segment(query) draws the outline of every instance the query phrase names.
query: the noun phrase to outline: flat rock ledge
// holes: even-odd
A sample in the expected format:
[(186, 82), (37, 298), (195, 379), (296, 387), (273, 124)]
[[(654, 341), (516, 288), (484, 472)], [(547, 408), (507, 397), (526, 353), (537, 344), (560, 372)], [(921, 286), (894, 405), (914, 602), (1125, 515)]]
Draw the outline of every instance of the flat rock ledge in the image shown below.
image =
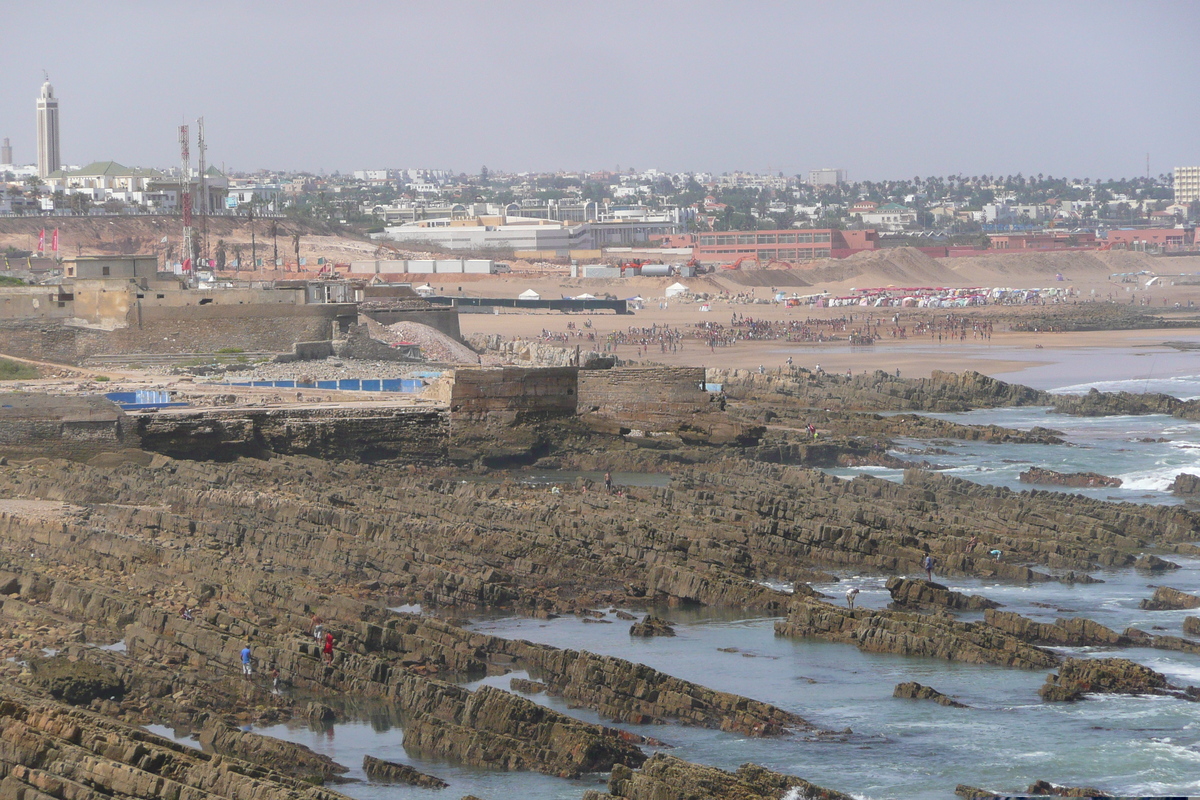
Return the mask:
[(906, 609), (939, 608), (961, 611), (978, 611), (1000, 607), (1001, 604), (981, 596), (968, 595), (953, 591), (942, 585), (931, 581), (893, 577), (886, 582), (886, 587), (891, 595), (893, 604), (898, 608)]
[(733, 772), (689, 762), (659, 753), (637, 770), (619, 766), (612, 770), (607, 793), (591, 790), (584, 793), (582, 800), (694, 800), (699, 797), (708, 800), (778, 800), (792, 790), (798, 790), (795, 794), (808, 800), (852, 800), (850, 795), (815, 785), (798, 777), (775, 772), (754, 764), (744, 764)]
[(376, 758), (369, 755), (364, 755), (363, 762), (363, 769), (371, 781), (381, 783), (395, 783), (424, 788), (439, 789), (447, 787), (448, 783), (441, 779), (421, 772), (407, 765)]
[(1169, 683), (1164, 675), (1144, 666), (1123, 658), (1085, 659), (1068, 658), (1060, 667), (1058, 675), (1048, 675), (1045, 683), (1039, 690), (1039, 694), (1045, 702), (1072, 702), (1083, 698), (1085, 694), (1165, 695), (1191, 700), (1200, 699), (1200, 693), (1193, 687), (1182, 689)]

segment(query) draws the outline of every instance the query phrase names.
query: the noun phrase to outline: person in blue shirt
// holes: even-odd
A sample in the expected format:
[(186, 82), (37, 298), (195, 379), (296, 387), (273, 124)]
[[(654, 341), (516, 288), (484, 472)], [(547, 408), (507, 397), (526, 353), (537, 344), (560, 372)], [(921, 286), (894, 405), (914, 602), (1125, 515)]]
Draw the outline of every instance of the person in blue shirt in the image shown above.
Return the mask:
[(248, 643), (241, 651), (242, 672), (244, 676), (248, 678), (252, 675), (251, 660), (251, 649)]

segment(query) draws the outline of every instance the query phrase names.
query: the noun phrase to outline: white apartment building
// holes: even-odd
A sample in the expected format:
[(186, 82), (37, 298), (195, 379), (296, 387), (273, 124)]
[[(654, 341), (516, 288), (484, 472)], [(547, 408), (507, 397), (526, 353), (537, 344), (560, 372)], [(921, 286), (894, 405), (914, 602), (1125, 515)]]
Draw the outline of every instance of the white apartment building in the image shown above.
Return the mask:
[(1180, 204), (1188, 204), (1195, 201), (1200, 200), (1200, 167), (1175, 167), (1174, 172), (1174, 183), (1175, 203)]

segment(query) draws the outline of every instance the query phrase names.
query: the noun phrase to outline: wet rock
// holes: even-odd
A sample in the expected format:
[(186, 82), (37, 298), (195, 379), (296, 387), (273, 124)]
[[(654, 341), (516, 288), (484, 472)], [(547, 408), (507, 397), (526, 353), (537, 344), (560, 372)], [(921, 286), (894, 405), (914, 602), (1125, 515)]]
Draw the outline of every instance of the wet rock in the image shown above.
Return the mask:
[(931, 700), (941, 705), (956, 708), (965, 708), (969, 707), (930, 687), (916, 682), (904, 682), (896, 685), (892, 697), (906, 699)]
[(676, 633), (672, 625), (665, 620), (648, 614), (642, 621), (631, 626), (630, 631), (630, 636), (641, 637), (650, 637), (661, 636), (674, 637)]
[(1086, 787), (1071, 787), (1056, 785), (1044, 780), (1038, 780), (1027, 789), (1027, 793), (1033, 795), (1068, 797), (1111, 797), (1111, 795), (1098, 789)]
[(309, 702), (305, 708), (304, 713), (305, 718), (311, 723), (330, 723), (335, 721), (337, 716), (336, 711), (331, 707), (324, 704), (313, 702)]
[(1136, 569), (1154, 572), (1179, 569), (1179, 565), (1151, 554), (1144, 554), (1135, 560), (1133, 565)]
[(1195, 617), (1189, 616), (1184, 618), (1182, 625), (1183, 633), (1188, 636), (1200, 637), (1200, 617)]
[(1085, 659), (1068, 658), (1060, 667), (1058, 675), (1048, 675), (1045, 683), (1039, 690), (1039, 694), (1046, 702), (1069, 702), (1079, 700), (1087, 693), (1144, 695), (1149, 694), (1178, 694), (1163, 675), (1149, 668), (1123, 658)]
[(946, 586), (927, 580), (892, 577), (887, 581), (886, 586), (896, 607), (904, 609), (943, 608), (961, 611), (976, 611), (1000, 607), (999, 603), (980, 596), (967, 595), (949, 590)]
[(615, 610), (614, 615), (619, 619), (625, 621), (632, 621), (636, 620), (636, 615), (630, 613), (623, 610)]
[(1140, 608), (1144, 610), (1180, 610), (1200, 608), (1200, 597), (1193, 595), (1165, 586), (1160, 586), (1155, 589), (1152, 599), (1143, 599), (1140, 604)]
[(1123, 482), (1120, 478), (1111, 477), (1092, 472), (1062, 473), (1036, 467), (1032, 467), (1018, 474), (1020, 483), (1061, 486), (1079, 488), (1102, 487), (1116, 488), (1121, 486)]
[(576, 777), (587, 772), (607, 771), (617, 764), (639, 767), (647, 758), (637, 746), (642, 737), (574, 719), (511, 693), (485, 685), (473, 692), (438, 681), (409, 681), (398, 699), (405, 711), (404, 742), (405, 751), (428, 758), (446, 759), (473, 766), (505, 770), (531, 770), (562, 777)]
[(440, 778), (422, 773), (407, 765), (375, 758), (369, 755), (364, 755), (362, 766), (369, 779), (374, 782), (381, 783), (398, 783), (422, 788), (439, 789), (447, 787), (449, 784)]
[(264, 766), (298, 779), (321, 783), (348, 772), (348, 768), (335, 762), (327, 756), (316, 753), (304, 746), (242, 730), (221, 720), (211, 720), (204, 725), (199, 734), (200, 744), (205, 748), (222, 755), (235, 757), (247, 762)]
[(1040, 623), (1012, 612), (989, 610), (985, 612), (985, 623), (1006, 632), (1027, 643), (1048, 646), (1071, 646), (1075, 647), (1092, 646), (1129, 646), (1129, 638), (1093, 621), (1082, 617), (1061, 618), (1052, 623)]
[(1169, 489), (1174, 495), (1186, 497), (1192, 497), (1200, 495), (1200, 476), (1187, 473), (1180, 473), (1175, 478), (1170, 485)]
[(895, 611), (878, 611), (867, 609), (851, 610), (807, 598), (798, 598), (789, 607), (788, 616), (774, 626), (777, 635), (815, 638), (853, 644), (867, 652), (886, 652), (940, 658), (971, 663), (984, 663), (1032, 669), (1055, 665), (1060, 661), (1055, 654), (1024, 642), (1012, 635), (984, 623), (966, 623), (944, 616)]
[(0, 731), (6, 744), (0, 756), (0, 768), (4, 773), (4, 797), (21, 798), (69, 797), (78, 799), (104, 797), (209, 797), (238, 800), (349, 800), (343, 795), (285, 775), (278, 768), (279, 764), (252, 764), (235, 757), (210, 755), (103, 716), (51, 702), (26, 699), (7, 692), (0, 700)]
[(1184, 401), (1169, 395), (1158, 393), (1135, 394), (1127, 392), (1105, 393), (1093, 388), (1083, 395), (1053, 395), (1054, 412), (1089, 417), (1127, 415), (1165, 414), (1187, 419), (1195, 419), (1200, 407), (1196, 401)]
[[(659, 753), (637, 770), (621, 767), (614, 767), (608, 785), (608, 797), (624, 800), (766, 800), (778, 800), (794, 788), (799, 796), (813, 800), (851, 800), (849, 795), (817, 786), (800, 778), (775, 772), (753, 764), (744, 764), (733, 772), (689, 762)], [(605, 798), (604, 793), (588, 793), (583, 798)]]
[(545, 683), (519, 678), (513, 678), (510, 682), (510, 687), (512, 691), (524, 694), (537, 694), (545, 692), (548, 688)]
[(95, 700), (120, 700), (125, 691), (124, 683), (114, 671), (99, 664), (84, 660), (72, 660), (65, 656), (56, 656), (51, 658), (30, 660), (29, 668), (33, 681), (44, 689), (54, 698), (73, 705), (86, 705)]
[(988, 800), (991, 798), (1001, 797), (1001, 795), (979, 788), (970, 786), (965, 784), (958, 784), (955, 789), (955, 794), (965, 800)]

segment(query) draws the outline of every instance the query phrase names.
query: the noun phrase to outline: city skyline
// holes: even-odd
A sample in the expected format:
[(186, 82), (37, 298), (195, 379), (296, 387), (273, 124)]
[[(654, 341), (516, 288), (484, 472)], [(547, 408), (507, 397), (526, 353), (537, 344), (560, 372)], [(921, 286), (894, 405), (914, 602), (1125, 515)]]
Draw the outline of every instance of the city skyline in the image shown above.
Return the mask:
[[(504, 172), (646, 168), (717, 173), (741, 170), (793, 175), (824, 167), (843, 167), (854, 180), (881, 180), (933, 174), (1055, 174), (1102, 179), (1144, 175), (1148, 153), (1153, 176), (1196, 161), (1196, 105), (1172, 100), (1171, 76), (1194, 74), (1200, 61), (1193, 49), (1181, 49), (1152, 82), (1144, 68), (1166, 55), (1152, 37), (1129, 37), (1127, 31), (1190, 29), (1200, 16), (1193, 3), (1006, 5), (1001, 13), (974, 6), (936, 2), (900, 7), (871, 3), (832, 9), (806, 6), (614, 3), (602, 12), (578, 6), (518, 8), (463, 2), (453, 10), (362, 3), (349, 10), (367, 26), (334, 25), (334, 12), (313, 4), (287, 20), (229, 3), (144, 9), (135, 18), (76, 3), (50, 3), (66, 42), (132, 29), (141, 41), (154, 41), (182, 27), (206, 44), (201, 61), (122, 59), (98, 71), (87, 48), (45, 49), (36, 39), (13, 43), (14, 63), (27, 64), (0, 88), (0, 118), (21, 162), (37, 149), (26, 103), (43, 65), (71, 97), (61, 160), (74, 165), (110, 159), (149, 167), (177, 162), (177, 126), (202, 115), (208, 119), (211, 163), (233, 170), (351, 171), (355, 169), (418, 166), (474, 173), (483, 165)], [(34, 25), (40, 14), (24, 7), (14, 11), (15, 23)], [(234, 44), (238, 30), (259, 31), (260, 45)]]

